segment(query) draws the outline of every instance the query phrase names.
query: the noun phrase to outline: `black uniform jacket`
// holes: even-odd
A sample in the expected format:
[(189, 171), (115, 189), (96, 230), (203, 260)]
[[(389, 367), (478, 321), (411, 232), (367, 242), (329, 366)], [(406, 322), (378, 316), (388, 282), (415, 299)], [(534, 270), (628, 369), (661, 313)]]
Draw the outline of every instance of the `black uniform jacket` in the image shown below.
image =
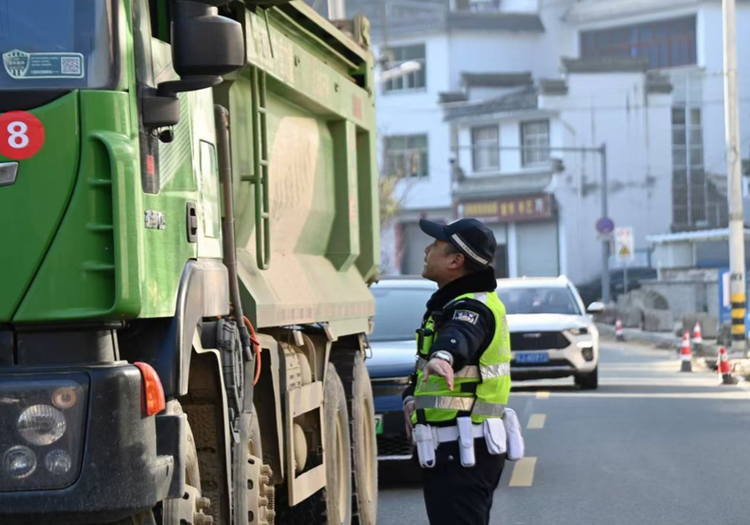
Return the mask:
[[(438, 351), (448, 351), (453, 357), (453, 370), (457, 371), (466, 365), (477, 365), (482, 352), (487, 348), (495, 333), (495, 322), (493, 312), (479, 300), (465, 299), (450, 303), (458, 296), (470, 293), (488, 292), (493, 293), (497, 286), (493, 268), (489, 267), (464, 276), (449, 283), (434, 293), (427, 304), (427, 310), (423, 319), (423, 323), (432, 315), (436, 325), (437, 336), (430, 349), (431, 354)], [(416, 382), (416, 371), (411, 378), (410, 384), (403, 394), (403, 398), (413, 395)]]

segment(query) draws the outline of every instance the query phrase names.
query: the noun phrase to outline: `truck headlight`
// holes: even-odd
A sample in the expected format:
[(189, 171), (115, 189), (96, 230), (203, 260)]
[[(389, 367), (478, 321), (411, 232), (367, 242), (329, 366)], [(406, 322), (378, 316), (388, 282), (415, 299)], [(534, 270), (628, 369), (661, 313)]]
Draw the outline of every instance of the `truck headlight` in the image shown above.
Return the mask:
[(36, 456), (32, 450), (25, 446), (19, 445), (11, 448), (4, 453), (3, 463), (5, 472), (12, 478), (18, 480), (26, 478), (36, 471), (37, 461)]
[(84, 373), (33, 374), (24, 372), (10, 375), (0, 375), (0, 452), (3, 464), (0, 473), (0, 491), (64, 489), (74, 482), (80, 474), (83, 450), (88, 399), (89, 377)]
[(19, 417), (17, 426), (19, 432), (29, 443), (39, 446), (51, 445), (60, 439), (66, 431), (66, 419), (62, 412), (49, 405), (41, 404), (32, 406), (23, 411)]
[(58, 475), (63, 475), (69, 472), (72, 466), (72, 460), (69, 454), (65, 450), (57, 449), (59, 450), (54, 450), (48, 453), (45, 459), (45, 467), (51, 474)]

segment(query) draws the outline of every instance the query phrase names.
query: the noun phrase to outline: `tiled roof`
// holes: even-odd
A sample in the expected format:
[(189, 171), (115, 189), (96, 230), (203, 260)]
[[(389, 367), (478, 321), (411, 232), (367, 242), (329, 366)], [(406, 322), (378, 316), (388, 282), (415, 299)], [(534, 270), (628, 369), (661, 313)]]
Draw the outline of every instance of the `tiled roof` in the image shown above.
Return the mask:
[(531, 86), (533, 83), (531, 72), (495, 73), (479, 73), (461, 72), (461, 84), (468, 87), (510, 87)]
[(525, 89), (494, 98), (478, 102), (452, 105), (445, 108), (445, 119), (448, 120), (469, 116), (534, 109), (538, 108), (538, 93), (536, 88), (530, 87)]
[(590, 59), (582, 59), (562, 58), (562, 64), (566, 71), (570, 73), (596, 73), (619, 72), (645, 72), (651, 67), (647, 58), (616, 58), (608, 57), (605, 59), (596, 60)]
[(448, 30), (494, 31), (542, 33), (545, 32), (545, 28), (540, 17), (536, 14), (511, 13), (461, 12), (451, 12), (448, 16)]
[(563, 79), (550, 79), (540, 78), (538, 82), (539, 84), (540, 94), (547, 95), (566, 95), (568, 92), (568, 87), (566, 81)]
[(444, 92), (439, 94), (439, 103), (443, 104), (446, 103), (463, 102), (467, 101), (467, 95), (463, 92)]

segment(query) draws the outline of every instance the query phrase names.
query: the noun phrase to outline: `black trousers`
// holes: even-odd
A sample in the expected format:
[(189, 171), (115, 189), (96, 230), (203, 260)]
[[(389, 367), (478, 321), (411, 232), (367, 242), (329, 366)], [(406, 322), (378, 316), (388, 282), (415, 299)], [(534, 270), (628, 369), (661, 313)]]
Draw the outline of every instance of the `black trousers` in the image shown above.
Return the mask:
[(431, 469), (423, 469), (424, 497), (430, 525), (488, 525), (494, 493), (498, 486), (507, 455), (489, 455), (484, 439), (475, 439), (475, 467), (466, 468), (461, 466), (458, 443), (442, 443), (436, 452), (436, 466)]

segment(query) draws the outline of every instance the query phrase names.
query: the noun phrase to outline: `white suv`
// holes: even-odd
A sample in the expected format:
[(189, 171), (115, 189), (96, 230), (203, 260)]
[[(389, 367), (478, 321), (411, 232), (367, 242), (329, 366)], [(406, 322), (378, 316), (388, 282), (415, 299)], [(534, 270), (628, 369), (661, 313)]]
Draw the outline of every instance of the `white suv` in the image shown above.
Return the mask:
[[(589, 316), (574, 285), (565, 277), (553, 278), (499, 279), (497, 293), (505, 306), (510, 333), (512, 357), (511, 374), (514, 380), (572, 377), (582, 389), (597, 389), (598, 383), (599, 334), (593, 322)], [(592, 303), (587, 310), (590, 314), (602, 312), (604, 306), (600, 303)]]

